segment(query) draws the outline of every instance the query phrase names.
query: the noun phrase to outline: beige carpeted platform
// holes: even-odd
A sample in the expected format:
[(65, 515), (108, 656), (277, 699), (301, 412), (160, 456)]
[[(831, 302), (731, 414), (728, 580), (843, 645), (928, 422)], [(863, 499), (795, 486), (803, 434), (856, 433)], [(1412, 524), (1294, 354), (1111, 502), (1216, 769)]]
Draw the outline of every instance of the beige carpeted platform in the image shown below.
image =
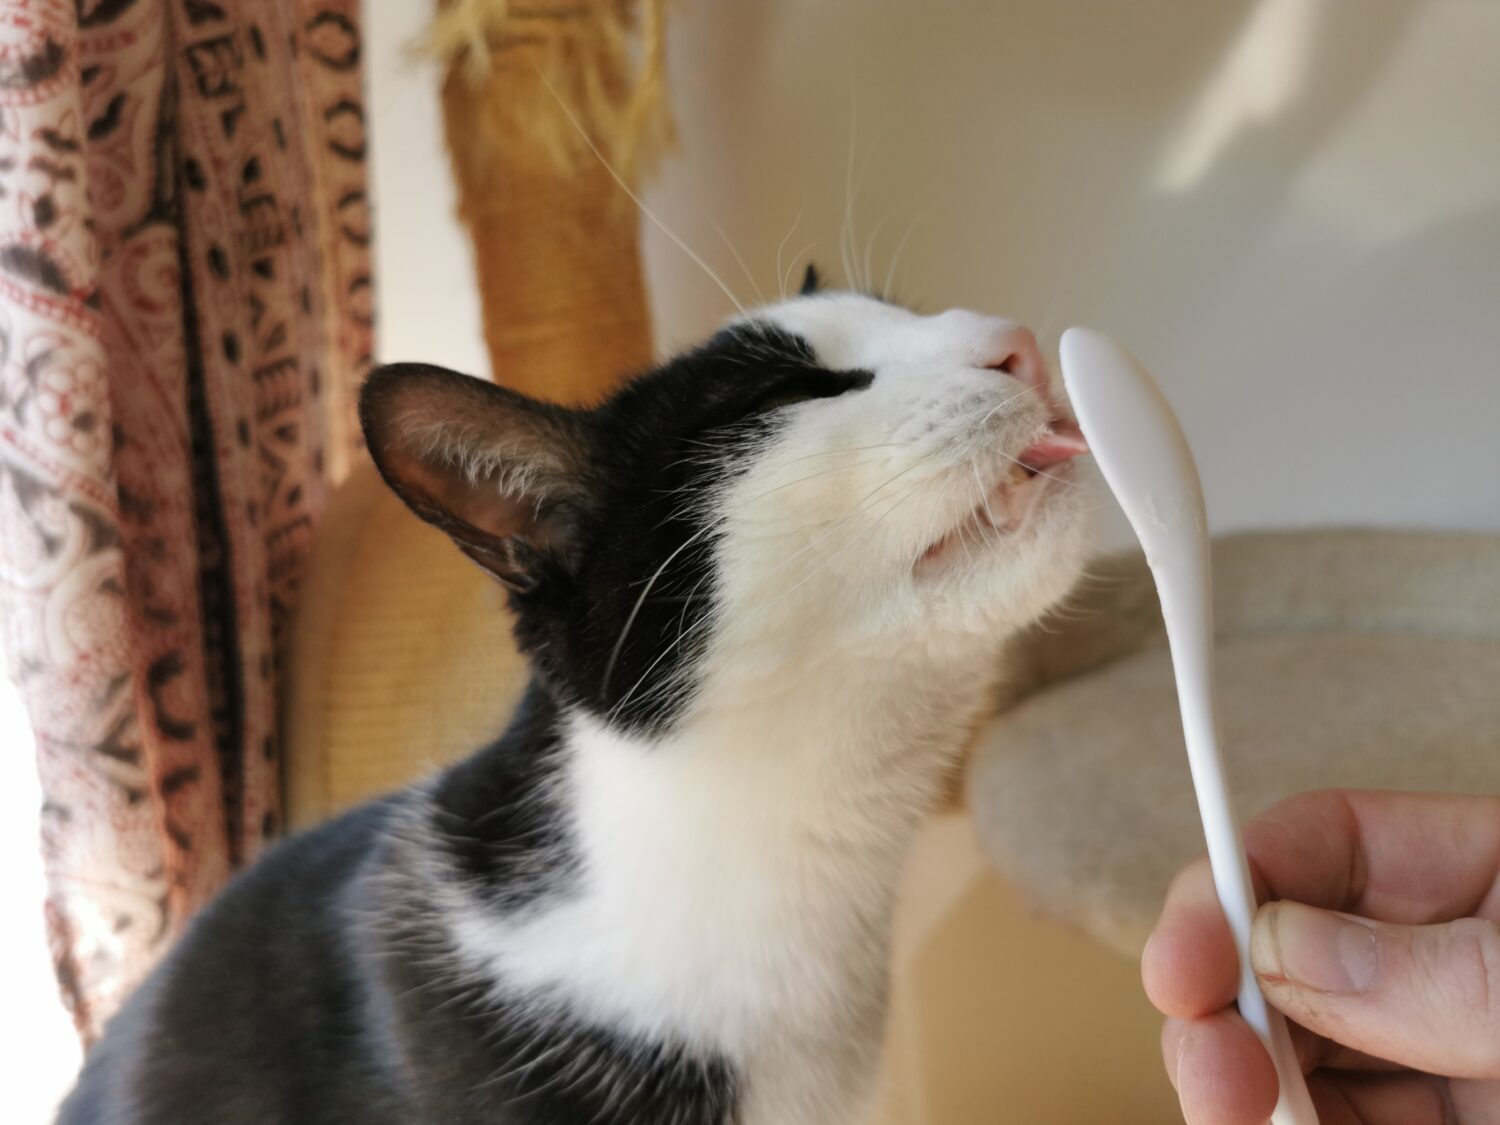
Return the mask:
[[(1216, 606), (1223, 743), (1242, 817), (1302, 789), (1337, 786), (1500, 793), (1500, 537), (1409, 533), (1309, 532), (1232, 537), (1215, 544)], [(1203, 849), (1164, 638), (1145, 561), (1135, 555), (1111, 559), (1062, 621), (1028, 638), (1016, 656), (1023, 695), (994, 726), (970, 767), (969, 800), (984, 849), (1001, 871), (1037, 906), (1132, 956), (1140, 950), (1172, 873)]]

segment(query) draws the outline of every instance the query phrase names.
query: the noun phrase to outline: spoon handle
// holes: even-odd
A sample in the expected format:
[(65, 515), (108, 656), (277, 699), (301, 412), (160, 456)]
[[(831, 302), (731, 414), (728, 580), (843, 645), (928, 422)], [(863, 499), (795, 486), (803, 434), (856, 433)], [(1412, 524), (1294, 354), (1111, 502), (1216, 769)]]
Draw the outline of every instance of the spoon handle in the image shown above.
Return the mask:
[(1179, 552), (1171, 561), (1150, 561), (1165, 618), (1189, 763), (1216, 890), (1233, 935), (1240, 966), (1238, 1010), (1265, 1045), (1272, 1058), (1281, 1088), (1271, 1125), (1317, 1125), (1318, 1120), (1283, 1016), (1265, 1002), (1249, 960), (1249, 939), (1257, 901), (1229, 792), (1219, 745), (1214, 692), (1211, 573), (1205, 535), (1191, 552)]

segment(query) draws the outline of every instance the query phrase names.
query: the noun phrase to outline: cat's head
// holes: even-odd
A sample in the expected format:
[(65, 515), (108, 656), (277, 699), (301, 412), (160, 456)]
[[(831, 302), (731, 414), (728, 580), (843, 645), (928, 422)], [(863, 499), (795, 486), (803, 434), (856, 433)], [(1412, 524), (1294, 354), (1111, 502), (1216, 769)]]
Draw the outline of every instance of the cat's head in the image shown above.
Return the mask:
[(714, 683), (733, 679), (738, 699), (800, 668), (931, 652), (935, 667), (956, 658), (984, 661), (1006, 635), (1031, 622), (1071, 588), (1085, 549), (1085, 506), (1069, 460), (1083, 442), (1051, 397), (1044, 363), (1029, 332), (1013, 323), (958, 309), (927, 317), (864, 295), (813, 291), (734, 319), (704, 344), (634, 379), (594, 409), (563, 409), (440, 368), (397, 363), (371, 375), (360, 405), (368, 445), (383, 476), (409, 506), (509, 588), (520, 640), (539, 672), (565, 701), (625, 730), (661, 730), (695, 706), (713, 706)]

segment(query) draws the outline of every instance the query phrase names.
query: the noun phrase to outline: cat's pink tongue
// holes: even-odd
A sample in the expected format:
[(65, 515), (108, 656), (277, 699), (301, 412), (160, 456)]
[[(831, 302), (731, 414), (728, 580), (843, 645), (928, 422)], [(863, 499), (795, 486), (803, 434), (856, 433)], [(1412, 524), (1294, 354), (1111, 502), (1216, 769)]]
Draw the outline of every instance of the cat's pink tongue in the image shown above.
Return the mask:
[(1053, 422), (1050, 430), (1046, 436), (1020, 454), (1017, 459), (1022, 466), (1035, 471), (1041, 471), (1088, 452), (1088, 445), (1077, 423), (1070, 420), (1060, 419)]

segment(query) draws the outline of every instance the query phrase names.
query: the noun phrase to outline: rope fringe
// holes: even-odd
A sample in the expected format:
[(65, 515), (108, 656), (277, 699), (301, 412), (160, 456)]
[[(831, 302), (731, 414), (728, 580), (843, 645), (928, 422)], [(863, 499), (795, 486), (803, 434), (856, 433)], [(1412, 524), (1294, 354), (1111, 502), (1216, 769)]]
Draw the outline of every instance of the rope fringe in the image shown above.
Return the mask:
[(462, 124), (467, 152), (453, 152), (482, 181), (497, 173), (497, 153), (526, 149), (556, 172), (572, 172), (594, 157), (563, 108), (569, 109), (622, 176), (637, 183), (676, 139), (666, 93), (665, 0), (530, 0), (444, 0), (417, 50), (446, 66), (445, 101), (470, 119)]

